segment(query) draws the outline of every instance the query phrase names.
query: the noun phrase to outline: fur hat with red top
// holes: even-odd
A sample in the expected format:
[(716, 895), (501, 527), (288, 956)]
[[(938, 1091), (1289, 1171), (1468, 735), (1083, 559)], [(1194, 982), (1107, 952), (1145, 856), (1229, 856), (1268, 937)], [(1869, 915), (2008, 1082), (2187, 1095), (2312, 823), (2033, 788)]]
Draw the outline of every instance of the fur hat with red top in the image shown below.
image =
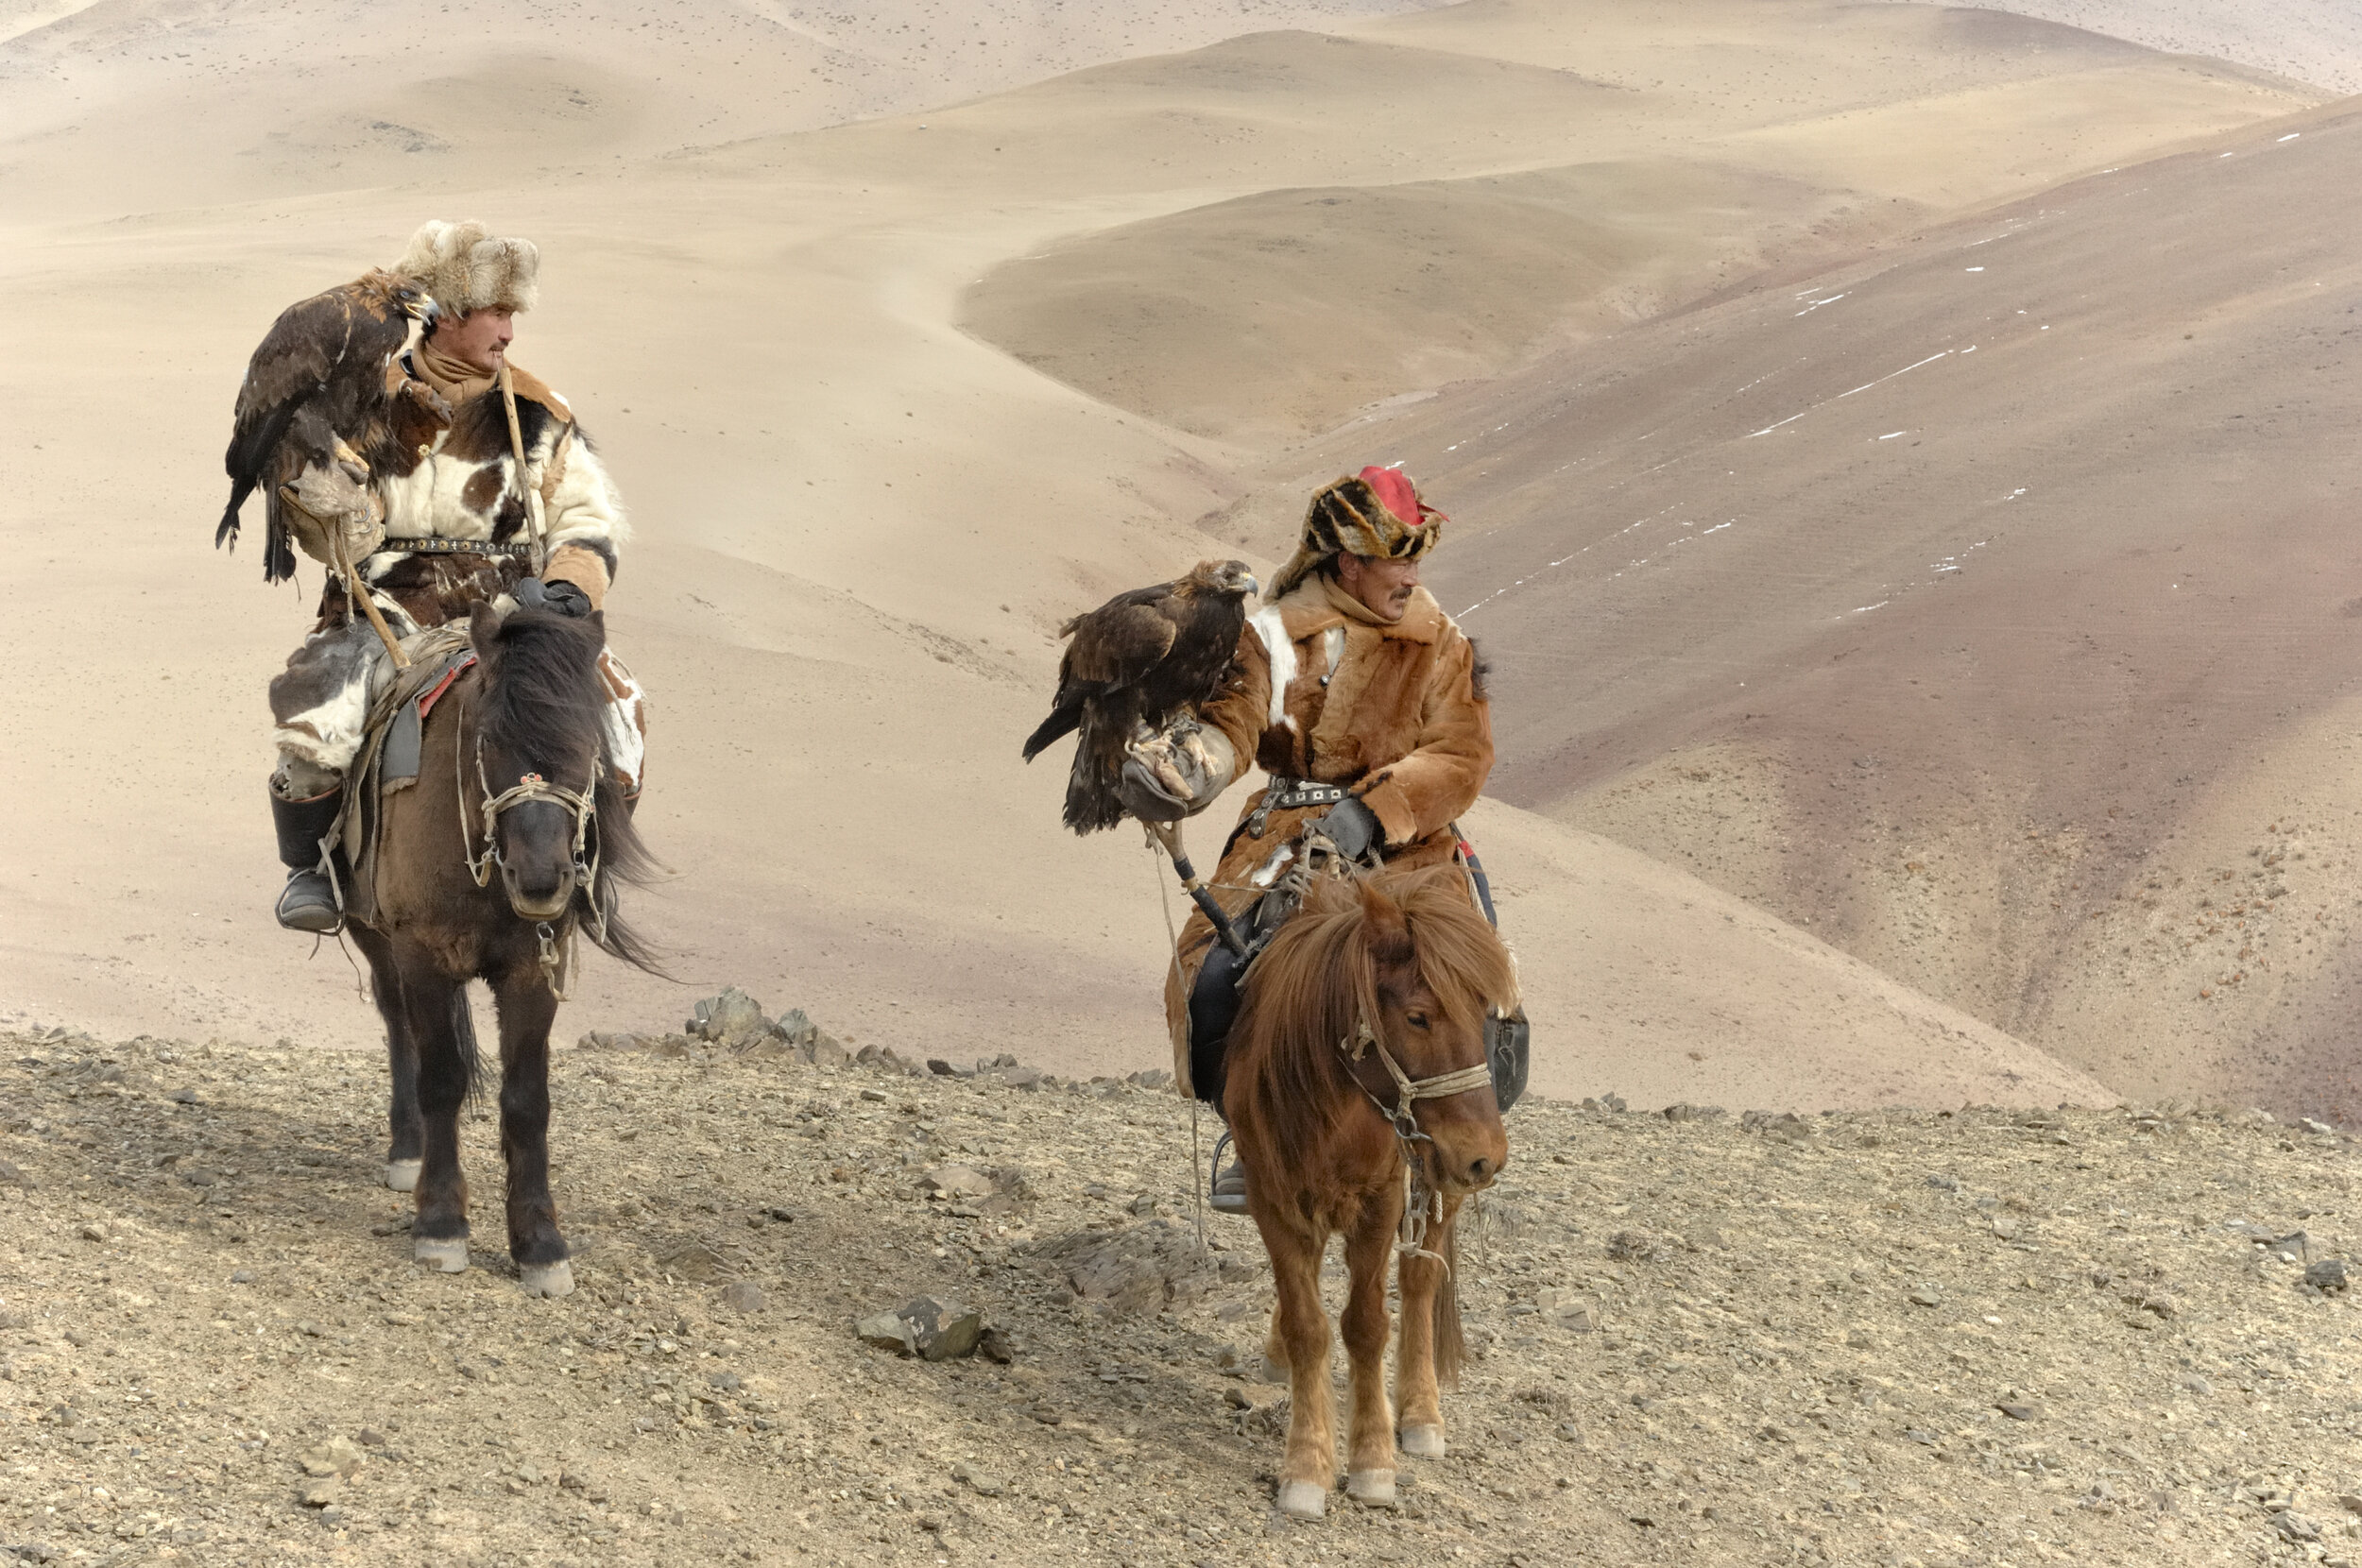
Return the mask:
[(1341, 554), (1393, 559), (1417, 559), (1436, 544), (1446, 516), (1422, 503), (1412, 481), (1397, 468), (1374, 466), (1330, 483), (1313, 496), (1304, 520), (1297, 551), (1274, 579), (1266, 597), (1274, 603), (1289, 593), (1323, 563)]

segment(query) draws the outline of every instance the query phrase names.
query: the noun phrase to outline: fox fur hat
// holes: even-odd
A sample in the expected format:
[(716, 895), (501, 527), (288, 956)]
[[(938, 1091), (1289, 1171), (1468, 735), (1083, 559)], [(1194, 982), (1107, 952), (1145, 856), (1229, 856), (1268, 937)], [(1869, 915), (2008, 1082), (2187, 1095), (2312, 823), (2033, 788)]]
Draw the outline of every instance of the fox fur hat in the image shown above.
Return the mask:
[(1330, 483), (1313, 495), (1305, 518), (1297, 550), (1274, 579), (1266, 599), (1276, 603), (1321, 566), (1341, 554), (1396, 559), (1417, 559), (1434, 546), (1448, 517), (1422, 503), (1412, 481), (1399, 468), (1370, 467)]
[(475, 310), (492, 308), (522, 312), (531, 310), (538, 299), (539, 248), (529, 240), (493, 237), (487, 226), (476, 220), (452, 222), (432, 219), (418, 229), (402, 259), (392, 270), (399, 276), (421, 283), (444, 312), (455, 317)]

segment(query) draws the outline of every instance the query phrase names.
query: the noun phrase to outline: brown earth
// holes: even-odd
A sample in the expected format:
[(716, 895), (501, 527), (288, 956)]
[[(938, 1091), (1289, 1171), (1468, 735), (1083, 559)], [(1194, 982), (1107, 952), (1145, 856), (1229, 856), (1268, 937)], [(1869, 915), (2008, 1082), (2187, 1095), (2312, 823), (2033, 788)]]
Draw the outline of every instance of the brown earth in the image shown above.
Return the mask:
[(2355, 360), (2362, 118), (2348, 108), (2298, 117), (1899, 241), (1849, 267), (1759, 285), (1328, 439), (1291, 465), (1278, 495), (1374, 450), (1399, 456), (1464, 519), (1429, 577), (1494, 659), (1503, 796), (1633, 844), (1787, 917), (1881, 969), (2133, 1093), (2218, 1094), (2319, 1115), (2353, 1117), (2362, 823), (2352, 806), (2362, 584), (2348, 543), (2361, 474), (2349, 433), (2362, 405)]
[[(2301, 1282), (2353, 1244), (2354, 1149), (2347, 1138), (2176, 1105), (2087, 1113), (1863, 1113), (1797, 1119), (1531, 1102), (1511, 1115), (1513, 1161), (1461, 1263), (1474, 1364), (1446, 1406), (1454, 1456), (1412, 1465), (1400, 1511), (1337, 1510), (1318, 1526), (1268, 1524), (1281, 1389), (1251, 1378), (1269, 1290), (1250, 1228), (1216, 1219), (1210, 1255), (1190, 1240), (1188, 1115), (1167, 1093), (1013, 1072), (922, 1079), (686, 1049), (560, 1051), (555, 1075), (556, 1192), (581, 1253), (572, 1298), (528, 1302), (495, 1254), (459, 1277), (415, 1271), (404, 1234), (408, 1200), (379, 1188), (381, 1076), (293, 1044), (101, 1042), (62, 1029), (1, 1040), (0, 1545), (29, 1560), (84, 1563), (1314, 1562), (2097, 1563), (2347, 1561), (2362, 1549), (2362, 1391), (2353, 1387), (2352, 1299)], [(975, 1304), (1012, 1341), (1014, 1361), (908, 1362), (857, 1342), (852, 1320), (921, 1292)], [(479, 1112), (465, 1126), (481, 1236), (498, 1234), (491, 1130)]]

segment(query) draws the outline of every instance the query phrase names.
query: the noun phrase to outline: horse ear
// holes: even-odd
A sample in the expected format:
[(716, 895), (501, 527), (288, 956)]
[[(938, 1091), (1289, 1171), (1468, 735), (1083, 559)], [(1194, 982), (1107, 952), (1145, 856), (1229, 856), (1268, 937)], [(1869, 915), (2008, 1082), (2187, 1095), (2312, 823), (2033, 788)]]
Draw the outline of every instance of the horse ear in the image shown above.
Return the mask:
[(471, 641), (480, 660), (489, 656), (502, 624), (502, 616), (488, 603), (479, 600), (471, 606), (470, 626)]
[(1396, 965), (1413, 962), (1415, 954), (1406, 915), (1402, 908), (1371, 878), (1359, 882), (1365, 943), (1370, 953), (1380, 964)]

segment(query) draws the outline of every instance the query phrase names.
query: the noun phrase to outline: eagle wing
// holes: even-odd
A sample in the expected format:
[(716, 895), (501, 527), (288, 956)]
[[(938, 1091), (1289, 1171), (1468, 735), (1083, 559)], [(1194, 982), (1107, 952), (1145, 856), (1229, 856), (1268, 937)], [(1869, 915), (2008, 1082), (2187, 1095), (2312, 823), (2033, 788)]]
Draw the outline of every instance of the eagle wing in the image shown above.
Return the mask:
[[(254, 489), (264, 489), (270, 517), (265, 561), (266, 581), (291, 576), (296, 562), (276, 503), (280, 485), (293, 483), (307, 464), (329, 461), (332, 443), (310, 426), (324, 423), (326, 434), (362, 451), (371, 444), (367, 427), (372, 411), (385, 401), (385, 362), (408, 337), (408, 317), (362, 298), (359, 284), (347, 284), (306, 298), (282, 312), (251, 357), (233, 409), (233, 431), (223, 460), (232, 491), (216, 528), (215, 545), (235, 544), (241, 507)], [(287, 450), (290, 436), (301, 436), (300, 451)]]
[(1128, 594), (1080, 619), (1062, 667), (1062, 684), (1087, 682), (1109, 689), (1131, 686), (1145, 680), (1169, 655), (1180, 631), (1171, 593), (1155, 590), (1139, 590), (1155, 596), (1137, 599)]

